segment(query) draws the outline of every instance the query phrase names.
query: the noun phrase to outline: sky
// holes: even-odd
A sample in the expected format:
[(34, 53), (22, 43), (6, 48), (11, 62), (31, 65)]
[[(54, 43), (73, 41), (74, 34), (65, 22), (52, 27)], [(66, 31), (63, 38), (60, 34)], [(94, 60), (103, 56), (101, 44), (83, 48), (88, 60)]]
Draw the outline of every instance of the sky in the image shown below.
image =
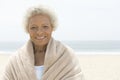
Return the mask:
[(50, 9), (54, 11), (58, 19), (58, 23), (57, 30), (53, 32), (53, 36), (55, 39), (62, 40), (77, 40), (81, 41), (100, 40), (120, 40), (120, 0), (0, 0), (0, 41), (25, 41), (29, 39), (29, 35), (25, 33), (24, 28), (23, 20), (27, 9), (30, 7), (34, 6), (43, 5), (50, 8)]

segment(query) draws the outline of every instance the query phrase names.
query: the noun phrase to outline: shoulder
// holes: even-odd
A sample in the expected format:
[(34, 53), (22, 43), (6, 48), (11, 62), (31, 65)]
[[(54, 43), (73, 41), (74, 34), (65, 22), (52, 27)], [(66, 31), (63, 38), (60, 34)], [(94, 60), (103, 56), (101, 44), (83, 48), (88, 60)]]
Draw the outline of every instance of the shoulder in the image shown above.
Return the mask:
[(60, 41), (56, 40), (57, 45), (57, 49), (59, 52), (62, 51), (64, 51), (62, 52), (68, 55), (73, 58), (74, 57), (78, 57), (78, 56), (74, 50), (72, 49), (74, 48), (72, 48), (68, 45)]

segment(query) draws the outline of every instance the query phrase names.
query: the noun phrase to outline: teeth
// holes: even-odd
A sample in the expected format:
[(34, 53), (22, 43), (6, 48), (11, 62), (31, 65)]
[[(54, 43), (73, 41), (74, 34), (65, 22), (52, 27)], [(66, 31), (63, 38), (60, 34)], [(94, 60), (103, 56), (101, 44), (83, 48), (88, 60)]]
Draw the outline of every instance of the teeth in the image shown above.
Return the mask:
[(44, 39), (46, 37), (44, 36), (40, 37), (37, 37), (37, 39)]

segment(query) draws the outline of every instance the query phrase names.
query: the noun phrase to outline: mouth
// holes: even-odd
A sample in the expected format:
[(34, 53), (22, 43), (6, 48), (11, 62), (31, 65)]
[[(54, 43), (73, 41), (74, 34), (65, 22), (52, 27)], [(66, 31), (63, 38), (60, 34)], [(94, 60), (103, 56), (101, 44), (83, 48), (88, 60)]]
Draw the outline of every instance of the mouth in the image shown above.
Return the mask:
[(46, 39), (46, 36), (39, 36), (35, 38), (38, 40), (42, 40)]

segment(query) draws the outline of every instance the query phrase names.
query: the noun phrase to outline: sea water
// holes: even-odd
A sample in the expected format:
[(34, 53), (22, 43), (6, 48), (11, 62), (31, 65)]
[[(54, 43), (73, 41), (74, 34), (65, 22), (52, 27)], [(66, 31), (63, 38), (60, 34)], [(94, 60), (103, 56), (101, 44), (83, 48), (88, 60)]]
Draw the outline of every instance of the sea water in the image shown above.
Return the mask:
[[(105, 51), (110, 52), (120, 52), (120, 41), (60, 41), (65, 44), (66, 44), (72, 48), (77, 52), (91, 52), (91, 51), (95, 52), (102, 51), (107, 52)], [(0, 42), (0, 51), (2, 51), (7, 52), (5, 51), (10, 52), (15, 51), (21, 47), (26, 43), (24, 42), (6, 42), (2, 41), (4, 42)]]
[(113, 51), (120, 51), (120, 41), (63, 41), (63, 42), (71, 47), (76, 51), (81, 52), (81, 51), (83, 52), (86, 51), (84, 52), (88, 51), (86, 52), (92, 51), (96, 52), (97, 51), (108, 51), (106, 52)]

